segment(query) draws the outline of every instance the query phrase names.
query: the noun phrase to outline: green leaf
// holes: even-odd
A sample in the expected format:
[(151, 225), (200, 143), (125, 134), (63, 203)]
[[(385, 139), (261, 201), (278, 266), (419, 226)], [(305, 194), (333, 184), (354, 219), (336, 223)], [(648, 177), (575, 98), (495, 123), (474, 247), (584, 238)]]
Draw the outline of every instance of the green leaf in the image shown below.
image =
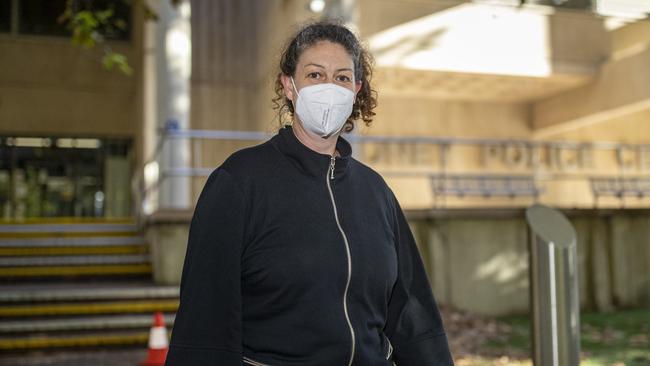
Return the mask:
[(132, 75), (133, 71), (128, 62), (127, 57), (123, 54), (115, 52), (108, 51), (102, 59), (102, 63), (105, 69), (110, 71), (116, 67), (121, 72), (126, 75)]
[(114, 26), (121, 30), (125, 30), (127, 27), (127, 23), (125, 20), (121, 19), (116, 19), (114, 22)]
[[(110, 8), (96, 11), (82, 10), (75, 12), (75, 0), (66, 0), (66, 6), (64, 12), (59, 16), (58, 21), (66, 24), (66, 26), (72, 34), (71, 43), (89, 50), (100, 44), (106, 43), (106, 35), (110, 36), (121, 30), (127, 29), (128, 25), (124, 19), (114, 18), (114, 9)], [(106, 45), (101, 62), (106, 71), (116, 69), (126, 75), (130, 75), (134, 72), (129, 64), (126, 56), (122, 54), (113, 52)], [(129, 5), (133, 3), (129, 0), (122, 0)]]
[(107, 24), (114, 13), (113, 9), (106, 9), (108, 10), (98, 11), (94, 13), (95, 17), (99, 23), (103, 24)]

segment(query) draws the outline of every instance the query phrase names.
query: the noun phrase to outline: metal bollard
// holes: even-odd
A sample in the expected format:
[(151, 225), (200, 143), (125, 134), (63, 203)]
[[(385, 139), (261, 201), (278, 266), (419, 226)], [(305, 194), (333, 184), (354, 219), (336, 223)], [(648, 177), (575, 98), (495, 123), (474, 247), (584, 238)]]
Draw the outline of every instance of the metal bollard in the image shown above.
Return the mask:
[(531, 229), (530, 242), (530, 268), (533, 342), (533, 361), (535, 366), (579, 366), (580, 350), (580, 336), (578, 274), (576, 232), (572, 225), (562, 213), (543, 205), (536, 204), (527, 209), (526, 218)]

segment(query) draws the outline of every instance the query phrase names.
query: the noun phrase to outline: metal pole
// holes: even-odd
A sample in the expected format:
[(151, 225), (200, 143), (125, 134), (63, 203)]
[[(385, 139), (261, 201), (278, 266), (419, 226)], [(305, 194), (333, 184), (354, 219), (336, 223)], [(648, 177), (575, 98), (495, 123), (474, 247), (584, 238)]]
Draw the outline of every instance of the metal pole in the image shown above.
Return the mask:
[(579, 366), (580, 342), (578, 277), (577, 264), (577, 245), (575, 230), (566, 217), (558, 211), (537, 203), (526, 211), (526, 217), (531, 230), (530, 240), (532, 325), (533, 333), (533, 360), (535, 366)]

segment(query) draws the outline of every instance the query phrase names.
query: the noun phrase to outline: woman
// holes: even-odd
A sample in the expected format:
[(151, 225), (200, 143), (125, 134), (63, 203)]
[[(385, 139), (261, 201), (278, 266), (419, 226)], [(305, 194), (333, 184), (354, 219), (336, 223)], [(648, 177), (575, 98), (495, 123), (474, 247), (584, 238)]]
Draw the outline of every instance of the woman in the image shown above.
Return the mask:
[(453, 364), (439, 313), (411, 232), (395, 196), (378, 174), (352, 157), (350, 144), (340, 134), (353, 128), (353, 121), (360, 118), (369, 125), (376, 102), (369, 83), (371, 74), (369, 57), (353, 34), (341, 25), (321, 22), (306, 26), (290, 41), (283, 54), (276, 86), (278, 107), (292, 115), (292, 125), (281, 128), (275, 136), (263, 144), (235, 152), (210, 175), (198, 201), (191, 224), (187, 251), (182, 275), (180, 304), (173, 330), (167, 365), (383, 365), (420, 366)]

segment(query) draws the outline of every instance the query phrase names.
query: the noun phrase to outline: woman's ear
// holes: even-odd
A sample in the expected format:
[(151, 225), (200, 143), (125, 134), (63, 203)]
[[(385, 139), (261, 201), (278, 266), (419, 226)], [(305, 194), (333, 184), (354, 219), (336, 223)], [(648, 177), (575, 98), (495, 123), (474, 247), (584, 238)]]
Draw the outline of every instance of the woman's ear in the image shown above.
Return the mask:
[(282, 74), (279, 76), (281, 82), (283, 86), (283, 90), (285, 95), (289, 100), (294, 100), (293, 96), (294, 92), (293, 85), (290, 76), (289, 76)]

